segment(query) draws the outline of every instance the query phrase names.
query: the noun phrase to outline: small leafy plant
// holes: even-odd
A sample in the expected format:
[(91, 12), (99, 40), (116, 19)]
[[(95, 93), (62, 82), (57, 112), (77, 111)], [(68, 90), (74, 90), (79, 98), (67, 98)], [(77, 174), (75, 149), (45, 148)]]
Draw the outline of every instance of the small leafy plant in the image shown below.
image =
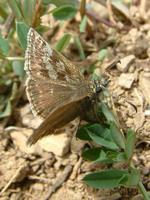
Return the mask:
[(127, 187), (138, 187), (142, 194), (145, 200), (149, 200), (149, 197), (140, 180), (140, 175), (139, 170), (136, 169), (133, 164), (132, 158), (135, 146), (135, 134), (130, 128), (126, 133), (126, 138), (123, 134), (115, 117), (111, 111), (106, 104), (100, 103), (98, 107), (98, 112), (105, 117), (105, 122), (101, 124), (96, 123), (94, 124), (87, 124), (79, 128), (77, 133), (77, 137), (82, 140), (91, 141), (96, 144), (90, 148), (86, 148), (83, 152), (82, 155), (85, 160), (91, 161), (95, 163), (100, 163), (112, 165), (118, 163), (123, 163), (125, 167), (121, 169), (111, 168), (104, 170), (99, 171), (88, 174), (83, 179), (87, 185), (99, 189), (107, 189), (114, 188), (122, 186)]

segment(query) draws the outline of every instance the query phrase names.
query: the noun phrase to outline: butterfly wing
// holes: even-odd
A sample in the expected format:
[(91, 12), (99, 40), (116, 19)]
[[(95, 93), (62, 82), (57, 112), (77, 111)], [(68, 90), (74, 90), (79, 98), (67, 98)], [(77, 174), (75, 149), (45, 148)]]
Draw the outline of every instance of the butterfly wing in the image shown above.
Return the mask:
[(62, 127), (77, 117), (82, 110), (81, 104), (80, 100), (79, 102), (72, 102), (66, 105), (61, 108), (59, 108), (47, 117), (44, 121), (38, 128), (34, 130), (34, 132), (29, 138), (27, 142), (30, 145), (34, 144), (40, 139), (45, 136), (53, 133), (58, 129)]
[(50, 47), (47, 43), (34, 29), (30, 28), (27, 39), (27, 48), (25, 56), (25, 69), (28, 76), (26, 84), (26, 89), (28, 98), (30, 102), (32, 110), (34, 114), (45, 118), (59, 108), (69, 103), (77, 101), (91, 94), (91, 89), (89, 86), (88, 82), (85, 81), (78, 68), (69, 61), (61, 54), (50, 48)]

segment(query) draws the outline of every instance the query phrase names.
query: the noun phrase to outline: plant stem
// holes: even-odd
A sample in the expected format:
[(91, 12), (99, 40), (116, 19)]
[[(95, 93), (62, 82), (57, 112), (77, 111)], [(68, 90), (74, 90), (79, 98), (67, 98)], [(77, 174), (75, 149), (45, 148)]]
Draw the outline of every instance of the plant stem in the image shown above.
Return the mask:
[(24, 57), (6, 57), (6, 59), (11, 61), (15, 60), (24, 61)]
[(140, 180), (138, 184), (138, 189), (139, 189), (144, 198), (144, 200), (150, 200), (150, 198), (146, 190), (145, 189), (145, 188), (142, 182)]
[[(24, 57), (5, 57), (6, 60), (12, 61), (16, 60), (20, 61), (24, 61)], [(2, 59), (0, 59), (0, 60), (4, 60)]]

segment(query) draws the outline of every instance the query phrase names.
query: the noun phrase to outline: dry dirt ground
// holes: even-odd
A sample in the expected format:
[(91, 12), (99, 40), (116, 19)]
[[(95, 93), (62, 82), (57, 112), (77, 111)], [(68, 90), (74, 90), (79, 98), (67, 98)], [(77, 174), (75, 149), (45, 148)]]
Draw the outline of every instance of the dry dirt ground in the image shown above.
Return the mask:
[[(80, 156), (80, 152), (84, 144), (79, 141), (75, 141), (75, 146), (70, 138), (76, 131), (78, 124), (78, 119), (71, 123), (61, 131), (60, 136), (51, 136), (39, 142), (34, 146), (30, 148), (26, 146), (26, 141), (28, 136), (32, 131), (32, 127), (36, 127), (40, 123), (39, 119), (33, 117), (28, 104), (24, 105), (18, 105), (16, 112), (19, 115), (18, 122), (8, 127), (4, 130), (1, 124), (0, 145), (0, 187), (1, 193), (0, 200), (49, 200), (47, 199), (56, 200), (102, 200), (106, 199), (115, 200), (119, 199), (124, 200), (138, 200), (142, 199), (136, 188), (130, 189), (123, 188), (112, 190), (95, 190), (88, 187), (81, 181), (85, 173), (98, 169), (102, 169), (106, 166), (101, 165), (97, 165), (84, 161)], [(87, 52), (92, 52), (87, 59), (92, 60), (92, 53), (95, 52), (96, 45), (107, 48), (107, 55), (103, 62), (98, 64), (98, 68), (107, 70), (107, 66), (116, 58), (121, 59), (121, 63), (109, 69), (110, 80), (109, 89), (113, 99), (119, 119), (122, 125), (123, 129), (131, 128), (136, 131), (136, 147), (133, 158), (135, 165), (141, 172), (142, 181), (148, 191), (150, 188), (150, 99), (150, 9), (142, 15), (138, 6), (131, 6), (132, 17), (136, 21), (135, 25), (125, 26), (126, 30), (123, 31), (100, 24), (94, 34), (94, 39), (87, 39), (84, 35), (81, 38), (86, 46)], [(67, 24), (66, 30), (72, 29), (74, 21)], [(75, 60), (79, 64), (85, 66), (84, 68), (86, 71), (86, 62), (79, 63)]]

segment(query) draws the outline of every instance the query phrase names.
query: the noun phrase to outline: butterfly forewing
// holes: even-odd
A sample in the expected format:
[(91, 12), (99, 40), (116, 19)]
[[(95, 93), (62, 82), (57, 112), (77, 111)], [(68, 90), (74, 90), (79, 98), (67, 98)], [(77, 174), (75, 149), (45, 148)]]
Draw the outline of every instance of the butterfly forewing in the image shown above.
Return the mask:
[(78, 101), (92, 94), (91, 88), (89, 86), (89, 82), (85, 80), (80, 72), (76, 66), (75, 66), (61, 54), (51, 48), (47, 43), (34, 29), (30, 28), (27, 39), (27, 48), (25, 58), (25, 69), (28, 76), (26, 84), (26, 89), (28, 98), (30, 102), (32, 110), (34, 114), (43, 117), (41, 118), (46, 118), (59, 108), (61, 108), (69, 103)]

